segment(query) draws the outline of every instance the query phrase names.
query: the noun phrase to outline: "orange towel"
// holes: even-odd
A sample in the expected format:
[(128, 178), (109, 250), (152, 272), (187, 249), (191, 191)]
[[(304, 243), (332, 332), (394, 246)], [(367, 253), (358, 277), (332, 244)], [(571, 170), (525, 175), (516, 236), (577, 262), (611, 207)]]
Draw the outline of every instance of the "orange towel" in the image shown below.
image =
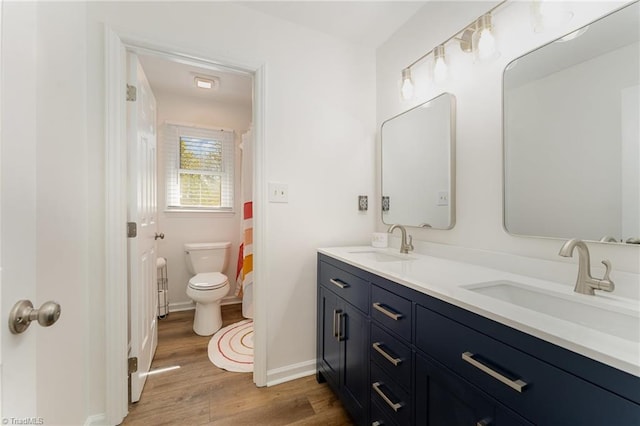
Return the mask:
[(253, 227), (252, 202), (249, 201), (244, 203), (243, 216), (243, 241), (240, 246), (239, 250), (236, 281), (237, 281), (236, 294), (237, 297), (242, 297), (243, 293), (243, 288), (253, 282)]

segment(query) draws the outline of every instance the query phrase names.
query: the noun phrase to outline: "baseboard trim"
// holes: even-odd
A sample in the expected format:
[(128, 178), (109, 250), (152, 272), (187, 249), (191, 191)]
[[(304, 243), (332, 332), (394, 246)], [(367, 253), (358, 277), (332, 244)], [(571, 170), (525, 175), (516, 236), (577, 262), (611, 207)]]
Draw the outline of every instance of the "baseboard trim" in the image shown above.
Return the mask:
[[(183, 301), (181, 302), (175, 302), (169, 304), (169, 312), (175, 312), (191, 310), (195, 310), (195, 304), (191, 301)], [(233, 296), (231, 297), (226, 297), (221, 300), (221, 305), (226, 305), (237, 304), (242, 303), (242, 300), (237, 297)]]
[(102, 426), (106, 425), (106, 414), (102, 413), (100, 414), (92, 415), (87, 418), (84, 424), (84, 426)]
[(191, 301), (188, 301), (184, 302), (178, 302), (170, 303), (169, 306), (169, 312), (175, 312), (191, 310), (195, 309), (195, 304)]
[(307, 361), (267, 371), (267, 386), (272, 386), (293, 380), (315, 374), (316, 370), (316, 359)]

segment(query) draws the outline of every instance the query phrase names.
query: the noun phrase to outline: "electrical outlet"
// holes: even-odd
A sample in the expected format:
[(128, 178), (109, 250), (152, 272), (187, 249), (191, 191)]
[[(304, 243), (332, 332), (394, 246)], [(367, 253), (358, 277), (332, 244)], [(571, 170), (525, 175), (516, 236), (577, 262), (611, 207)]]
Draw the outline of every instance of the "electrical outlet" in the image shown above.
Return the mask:
[(367, 211), (368, 209), (368, 196), (364, 195), (359, 195), (358, 198), (358, 210), (361, 211)]
[(269, 202), (274, 203), (288, 203), (288, 185), (281, 183), (270, 182), (268, 185), (269, 196), (268, 197)]
[(448, 206), (449, 204), (449, 192), (447, 191), (439, 191), (437, 195), (437, 203), (435, 203), (439, 206)]

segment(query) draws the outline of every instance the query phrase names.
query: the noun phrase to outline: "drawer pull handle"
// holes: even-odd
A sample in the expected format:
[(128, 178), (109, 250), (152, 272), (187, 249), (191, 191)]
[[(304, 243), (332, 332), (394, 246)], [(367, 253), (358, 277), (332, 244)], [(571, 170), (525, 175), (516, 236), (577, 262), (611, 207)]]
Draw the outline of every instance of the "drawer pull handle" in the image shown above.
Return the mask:
[(462, 355), (462, 359), (468, 363), (484, 372), (494, 378), (505, 384), (518, 392), (522, 392), (527, 385), (527, 383), (520, 379), (514, 380), (510, 379), (475, 359), (473, 353), (469, 352), (464, 352)]
[(378, 420), (373, 422), (372, 422), (371, 426), (380, 426), (384, 425), (384, 422), (382, 420)]
[(397, 321), (403, 317), (403, 315), (392, 311), (383, 306), (380, 302), (374, 302), (373, 305), (374, 309), (375, 309), (392, 319)]
[(386, 396), (382, 390), (381, 391), (380, 387), (382, 384), (381, 382), (376, 382), (372, 384), (372, 387), (385, 402), (396, 412), (401, 408), (402, 408), (403, 404), (402, 402), (394, 403), (390, 400), (390, 398)]
[(334, 280), (333, 278), (329, 280), (331, 283), (342, 289), (348, 288), (349, 286), (348, 284), (336, 278)]
[(476, 423), (476, 426), (491, 426), (493, 423), (492, 419), (490, 418), (484, 418)]
[(390, 362), (395, 366), (398, 366), (401, 362), (402, 364), (402, 359), (393, 357), (383, 349), (382, 348), (382, 343), (380, 342), (376, 342), (372, 344), (373, 349), (374, 349), (386, 359)]

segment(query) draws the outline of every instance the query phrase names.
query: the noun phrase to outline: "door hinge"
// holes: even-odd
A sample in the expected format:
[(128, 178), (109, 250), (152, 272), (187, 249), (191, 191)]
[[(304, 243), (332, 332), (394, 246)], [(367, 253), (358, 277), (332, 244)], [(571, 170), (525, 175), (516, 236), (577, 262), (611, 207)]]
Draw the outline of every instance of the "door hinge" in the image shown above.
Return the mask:
[(136, 357), (130, 357), (132, 358), (128, 358), (128, 374), (130, 375), (138, 371), (138, 358)]
[(137, 237), (137, 223), (135, 222), (127, 222), (127, 238), (133, 238)]
[(135, 102), (137, 99), (137, 89), (135, 86), (127, 84), (126, 89), (126, 100), (129, 101)]

